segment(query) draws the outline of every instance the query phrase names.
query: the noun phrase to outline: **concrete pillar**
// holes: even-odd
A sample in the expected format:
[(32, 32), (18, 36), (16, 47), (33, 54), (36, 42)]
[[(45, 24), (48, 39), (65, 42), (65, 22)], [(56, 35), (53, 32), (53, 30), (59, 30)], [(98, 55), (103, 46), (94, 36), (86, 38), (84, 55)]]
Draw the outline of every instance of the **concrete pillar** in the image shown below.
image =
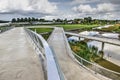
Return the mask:
[(102, 42), (101, 52), (102, 51), (104, 50), (104, 42)]
[(80, 42), (80, 38), (79, 36), (79, 40)]

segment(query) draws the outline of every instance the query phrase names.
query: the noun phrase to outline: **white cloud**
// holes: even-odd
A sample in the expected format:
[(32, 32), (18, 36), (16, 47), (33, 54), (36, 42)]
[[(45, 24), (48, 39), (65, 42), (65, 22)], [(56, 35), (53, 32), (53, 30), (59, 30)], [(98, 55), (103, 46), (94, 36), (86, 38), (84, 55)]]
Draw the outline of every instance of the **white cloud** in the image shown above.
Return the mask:
[(74, 0), (70, 3), (73, 4), (80, 4), (89, 3), (93, 3), (101, 1), (99, 0)]
[(99, 11), (97, 12), (105, 12), (114, 11), (115, 9), (115, 5), (114, 5), (110, 3), (105, 3), (97, 5), (97, 8), (95, 8)]
[(80, 5), (76, 7), (73, 7), (73, 10), (81, 13), (89, 13), (96, 12), (96, 8), (93, 8), (89, 5)]
[(75, 11), (75, 14), (81, 14), (77, 17), (86, 16), (90, 16), (94, 18), (103, 19), (120, 19), (118, 16), (119, 16), (120, 12), (119, 5), (114, 4), (110, 3), (102, 3), (104, 4), (99, 3), (101, 4), (97, 4), (93, 6), (92, 6), (89, 4), (81, 4), (78, 6), (73, 7), (72, 10)]
[(103, 13), (107, 13), (108, 12), (116, 10), (115, 9), (115, 5), (114, 5), (110, 3), (102, 3), (104, 4), (99, 4), (95, 7), (91, 7), (91, 6), (87, 4), (85, 5), (82, 4), (76, 7), (77, 6), (73, 7), (73, 10), (80, 13), (84, 13), (88, 14), (86, 13), (90, 14)]
[(55, 12), (57, 8), (56, 4), (54, 4), (50, 2), (47, 0), (23, 0), (25, 1), (21, 0), (0, 0), (0, 13), (9, 12), (15, 12), (13, 11), (17, 12), (21, 12), (20, 11), (24, 12), (28, 13), (26, 12), (39, 13), (51, 13)]

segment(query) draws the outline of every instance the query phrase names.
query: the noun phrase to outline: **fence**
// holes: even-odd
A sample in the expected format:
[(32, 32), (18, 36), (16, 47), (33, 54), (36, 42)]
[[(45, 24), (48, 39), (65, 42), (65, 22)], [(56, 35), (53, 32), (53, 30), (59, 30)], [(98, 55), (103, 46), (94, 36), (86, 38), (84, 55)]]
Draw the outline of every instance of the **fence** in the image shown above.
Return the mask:
[(43, 53), (45, 54), (43, 55), (44, 54), (39, 54), (42, 55), (43, 59), (44, 57), (46, 61), (45, 62), (44, 67), (46, 67), (46, 69), (47, 73), (45, 74), (47, 78), (47, 80), (65, 80), (65, 77), (64, 77), (62, 72), (59, 66), (57, 59), (56, 60), (55, 55), (52, 50), (49, 46), (47, 42), (46, 42), (42, 36), (30, 30), (25, 28), (25, 30), (27, 33), (31, 38), (39, 50)]
[(80, 63), (82, 65), (88, 69), (93, 70), (95, 73), (96, 75), (98, 73), (111, 79), (116, 80), (120, 80), (120, 73), (118, 72), (113, 71), (102, 67), (98, 65), (88, 61), (82, 58), (75, 53), (73, 51), (73, 54)]
[(2, 33), (11, 29), (15, 27), (0, 27), (0, 33)]

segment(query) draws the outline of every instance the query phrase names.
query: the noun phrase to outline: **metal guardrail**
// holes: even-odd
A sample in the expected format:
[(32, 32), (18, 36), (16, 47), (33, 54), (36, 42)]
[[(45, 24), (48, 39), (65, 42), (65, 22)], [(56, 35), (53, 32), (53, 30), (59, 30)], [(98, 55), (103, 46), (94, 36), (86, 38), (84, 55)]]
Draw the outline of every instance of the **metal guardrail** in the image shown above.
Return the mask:
[(61, 70), (60, 65), (59, 65), (57, 57), (52, 47), (50, 47), (53, 53), (56, 64), (58, 71), (59, 72), (60, 80), (68, 80), (66, 78)]
[(15, 27), (0, 27), (0, 33), (2, 33), (11, 29)]
[(65, 32), (65, 34), (72, 35), (78, 37), (89, 39), (97, 41), (106, 43), (118, 46), (120, 46), (120, 40), (114, 39), (103, 38), (90, 36), (78, 34), (69, 32)]
[(59, 65), (56, 59), (54, 54), (51, 50), (48, 44), (42, 36), (30, 30), (25, 28), (25, 32), (26, 30), (27, 34), (29, 34), (29, 35), (33, 41), (39, 49), (41, 51), (43, 51), (41, 52), (45, 54), (46, 66), (43, 67), (46, 67), (47, 72), (46, 76), (47, 74), (47, 80), (65, 80), (63, 76), (61, 75), (62, 73), (59, 67)]
[[(120, 73), (118, 72), (117, 72), (110, 70), (98, 65), (88, 61), (79, 56), (73, 52), (72, 52), (75, 57), (82, 66), (83, 66), (87, 69), (94, 71), (96, 73), (98, 73), (111, 79), (116, 80), (120, 80)], [(64, 33), (68, 34), (70, 33), (66, 32)], [(72, 34), (71, 32), (70, 34)]]
[(80, 64), (86, 68), (94, 71), (96, 75), (98, 73), (111, 79), (116, 80), (120, 80), (120, 73), (118, 72), (113, 71), (105, 68), (93, 63), (86, 60), (79, 56), (75, 53), (73, 51), (73, 54), (80, 63)]

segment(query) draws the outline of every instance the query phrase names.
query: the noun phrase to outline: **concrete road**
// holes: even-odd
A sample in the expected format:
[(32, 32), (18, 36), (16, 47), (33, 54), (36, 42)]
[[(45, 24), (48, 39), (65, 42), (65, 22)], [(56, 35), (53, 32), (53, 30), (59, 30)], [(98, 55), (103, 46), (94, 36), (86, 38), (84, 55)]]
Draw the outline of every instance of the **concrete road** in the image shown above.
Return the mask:
[(65, 39), (63, 35), (64, 35), (63, 33), (63, 29), (61, 28), (55, 28), (55, 29), (52, 34), (48, 40), (48, 42), (53, 49), (56, 55), (61, 68), (64, 74), (67, 79), (68, 80), (99, 80), (98, 78), (94, 76), (82, 67), (76, 63), (76, 62), (72, 60), (70, 56), (68, 56), (69, 52), (68, 54), (69, 50), (68, 52), (66, 48), (68, 47), (65, 45)]
[(15, 28), (13, 29), (8, 31), (1, 34), (0, 35), (0, 80), (44, 80), (44, 77), (42, 68), (39, 57), (37, 56), (35, 51), (32, 47), (32, 46), (27, 39), (24, 31), (23, 28)]

